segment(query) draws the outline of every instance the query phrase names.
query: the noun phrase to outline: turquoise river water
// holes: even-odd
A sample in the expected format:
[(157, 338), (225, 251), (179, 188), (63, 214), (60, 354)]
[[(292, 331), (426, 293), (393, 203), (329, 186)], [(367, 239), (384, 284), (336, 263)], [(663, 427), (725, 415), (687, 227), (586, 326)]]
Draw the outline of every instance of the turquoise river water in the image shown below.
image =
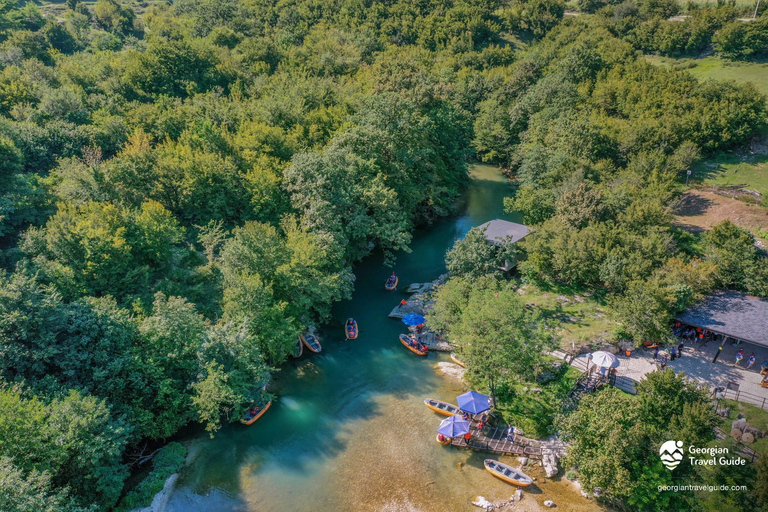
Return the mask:
[[(401, 281), (398, 291), (386, 292), (383, 285), (391, 270), (383, 265), (382, 256), (370, 256), (355, 267), (357, 279), (353, 299), (335, 305), (332, 321), (319, 332), (324, 352), (289, 361), (276, 375), (270, 389), (277, 397), (269, 411), (254, 425), (227, 424), (212, 440), (204, 434), (191, 442), (191, 462), (182, 472), (166, 510), (175, 512), (274, 511), (452, 511), (477, 510), (469, 502), (477, 494), (493, 499), (508, 499), (515, 489), (483, 471), (483, 454), (442, 446), (435, 442), (435, 431), (442, 417), (428, 410), (421, 401), (427, 396), (454, 402), (456, 395), (467, 390), (458, 382), (437, 373), (432, 365), (448, 359), (446, 354), (430, 353), (426, 359), (408, 352), (397, 339), (406, 327), (386, 315), (406, 295), (402, 291), (411, 283), (433, 280), (445, 271), (444, 252), (472, 227), (494, 218), (521, 219), (504, 215), (502, 200), (510, 192), (506, 180), (495, 167), (473, 166), (471, 184), (465, 194), (461, 214), (414, 233), (411, 253), (399, 253), (395, 269)], [(532, 511), (545, 499), (574, 502), (567, 510), (593, 510), (567, 482), (543, 482), (525, 494)], [(356, 341), (344, 341), (343, 322), (349, 316), (357, 319), (361, 334)], [(534, 467), (529, 474), (541, 476)]]

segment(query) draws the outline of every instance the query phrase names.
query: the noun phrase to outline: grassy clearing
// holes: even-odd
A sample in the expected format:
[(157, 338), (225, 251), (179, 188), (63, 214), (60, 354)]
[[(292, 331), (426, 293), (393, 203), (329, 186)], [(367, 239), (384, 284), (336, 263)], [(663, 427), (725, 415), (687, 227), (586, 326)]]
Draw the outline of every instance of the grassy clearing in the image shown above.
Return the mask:
[[(680, 0), (679, 3), (683, 9), (686, 9), (689, 4), (700, 6), (716, 7), (718, 2), (711, 0)], [(735, 0), (735, 6), (741, 9), (745, 9), (751, 7), (753, 10), (756, 4), (756, 0)]]
[(739, 83), (751, 82), (763, 93), (768, 95), (768, 62), (737, 62), (725, 60), (718, 57), (711, 56), (699, 59), (685, 58), (678, 59), (653, 55), (645, 55), (646, 60), (653, 64), (675, 69), (686, 69), (694, 76), (702, 80), (710, 79), (723, 80), (733, 80)]
[(713, 185), (721, 187), (730, 187), (737, 186), (743, 189), (754, 190), (768, 198), (768, 156), (762, 155), (731, 153), (723, 153), (693, 166), (691, 178), (707, 185)]
[[(721, 419), (720, 427), (724, 432), (729, 433), (731, 429), (732, 422), (738, 419), (739, 414), (746, 418), (749, 425), (754, 428), (765, 431), (768, 429), (768, 412), (752, 405), (727, 399), (721, 400), (721, 404), (732, 408), (729, 417)], [(757, 439), (753, 444), (748, 446), (761, 454), (768, 456), (768, 438)]]
[[(500, 396), (496, 409), (506, 423), (510, 423), (522, 429), (526, 437), (543, 438), (551, 434), (550, 427), (553, 423), (556, 415), (559, 411), (561, 402), (567, 397), (574, 384), (581, 372), (569, 365), (563, 364), (555, 379), (545, 384), (529, 383), (515, 385), (512, 396), (507, 398)], [(531, 391), (532, 387), (541, 391)]]
[(608, 310), (601, 297), (578, 294), (545, 291), (533, 285), (525, 285), (520, 288), (519, 293), (528, 304), (532, 304), (538, 307), (544, 312), (545, 316), (561, 323), (561, 328), (559, 332), (561, 347), (565, 350), (570, 350), (572, 343), (577, 346), (596, 340), (610, 339), (617, 324), (609, 317)]

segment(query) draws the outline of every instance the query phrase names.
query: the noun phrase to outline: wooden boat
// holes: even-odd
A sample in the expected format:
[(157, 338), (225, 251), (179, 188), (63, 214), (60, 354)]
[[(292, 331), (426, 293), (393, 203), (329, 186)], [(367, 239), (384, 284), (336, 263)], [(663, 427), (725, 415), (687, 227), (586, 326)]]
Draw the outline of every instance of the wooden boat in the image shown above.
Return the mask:
[(303, 340), (301, 336), (299, 336), (299, 341), (298, 339), (297, 345), (293, 353), (291, 354), (293, 358), (298, 358), (302, 356), (304, 348), (304, 344)]
[(462, 367), (465, 367), (465, 364), (458, 359), (455, 353), (451, 353), (450, 356), (451, 360), (455, 363)]
[(506, 482), (522, 487), (529, 486), (533, 481), (530, 477), (508, 465), (499, 462), (493, 459), (484, 459), (484, 465), (486, 470), (494, 476)]
[(424, 403), (427, 407), (435, 412), (448, 416), (451, 416), (456, 414), (460, 414), (460, 409), (456, 406), (436, 399), (426, 398), (424, 401)]
[(322, 349), (318, 339), (310, 333), (303, 335), (299, 335), (301, 341), (311, 352), (316, 353), (321, 353)]
[(438, 433), (436, 436), (436, 440), (439, 444), (443, 445), (447, 445), (451, 444), (452, 440), (452, 439), (446, 436), (442, 436), (444, 440), (441, 440), (441, 434)]
[(411, 336), (404, 334), (400, 334), (400, 340), (404, 346), (405, 346), (414, 353), (421, 356), (426, 356), (428, 353), (428, 347), (425, 345), (418, 342)]
[(394, 274), (388, 278), (385, 284), (385, 288), (387, 291), (391, 291), (395, 290), (399, 282), (399, 278), (395, 275)]
[(245, 416), (239, 421), (246, 425), (250, 425), (257, 421), (271, 406), (271, 400), (266, 405), (260, 408), (254, 408), (246, 412)]
[(358, 324), (353, 318), (349, 318), (346, 322), (345, 327), (345, 331), (347, 339), (357, 339), (358, 335)]

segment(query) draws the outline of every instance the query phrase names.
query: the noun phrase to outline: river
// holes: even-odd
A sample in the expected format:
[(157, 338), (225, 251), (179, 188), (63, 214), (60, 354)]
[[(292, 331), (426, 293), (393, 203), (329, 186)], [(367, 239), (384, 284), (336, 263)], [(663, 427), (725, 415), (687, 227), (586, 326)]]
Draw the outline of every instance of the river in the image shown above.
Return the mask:
[[(472, 227), (497, 217), (520, 221), (520, 217), (504, 215), (502, 200), (510, 192), (505, 178), (492, 166), (476, 165), (459, 215), (414, 233), (411, 253), (399, 253), (395, 269), (401, 281), (398, 291), (386, 292), (382, 285), (392, 270), (384, 266), (382, 256), (371, 256), (355, 266), (356, 288), (352, 299), (334, 306), (333, 319), (320, 333), (324, 352), (289, 361), (276, 375), (270, 389), (277, 397), (269, 411), (253, 426), (225, 425), (212, 440), (203, 434), (191, 444), (192, 461), (182, 472), (167, 509), (174, 512), (273, 511), (315, 512), (320, 511), (453, 511), (478, 510), (469, 503), (478, 493), (490, 499), (508, 499), (515, 489), (483, 471), (483, 454), (442, 446), (435, 442), (435, 431), (442, 417), (428, 410), (421, 401), (428, 396), (452, 402), (466, 389), (454, 380), (437, 374), (432, 365), (448, 358), (445, 354), (432, 353), (422, 359), (404, 348), (397, 339), (406, 327), (386, 315), (406, 295), (402, 291), (411, 283), (433, 280), (445, 271), (444, 252)], [(535, 485), (525, 498), (535, 511), (543, 499), (574, 502), (567, 510), (595, 510), (567, 481)], [(356, 317), (361, 332), (357, 341), (344, 341), (343, 322), (349, 317)], [(544, 478), (534, 467), (528, 474)]]

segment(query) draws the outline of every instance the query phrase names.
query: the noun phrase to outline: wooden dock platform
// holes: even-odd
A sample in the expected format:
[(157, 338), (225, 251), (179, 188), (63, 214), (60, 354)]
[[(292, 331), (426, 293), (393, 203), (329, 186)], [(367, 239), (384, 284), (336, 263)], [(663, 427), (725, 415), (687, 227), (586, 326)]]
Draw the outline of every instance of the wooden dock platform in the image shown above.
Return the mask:
[(458, 437), (453, 439), (451, 445), (461, 448), (465, 448), (493, 453), (506, 455), (521, 456), (532, 458), (542, 458), (542, 453), (541, 443), (535, 440), (516, 435), (513, 442), (506, 438), (506, 430), (498, 427), (489, 426), (484, 429), (483, 433), (478, 433), (476, 426), (473, 421), (472, 437), (468, 445), (463, 437)]

